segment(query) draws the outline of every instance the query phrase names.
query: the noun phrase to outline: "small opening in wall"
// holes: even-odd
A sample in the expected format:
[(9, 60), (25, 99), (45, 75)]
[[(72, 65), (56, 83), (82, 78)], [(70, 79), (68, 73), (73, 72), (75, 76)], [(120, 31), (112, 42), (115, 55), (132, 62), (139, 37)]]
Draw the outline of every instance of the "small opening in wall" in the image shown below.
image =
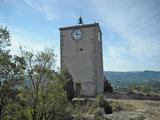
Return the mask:
[(80, 51), (83, 51), (83, 48), (80, 48)]
[(76, 91), (75, 89), (76, 95), (76, 96), (80, 96), (81, 94), (81, 83), (77, 83), (75, 84), (76, 86)]

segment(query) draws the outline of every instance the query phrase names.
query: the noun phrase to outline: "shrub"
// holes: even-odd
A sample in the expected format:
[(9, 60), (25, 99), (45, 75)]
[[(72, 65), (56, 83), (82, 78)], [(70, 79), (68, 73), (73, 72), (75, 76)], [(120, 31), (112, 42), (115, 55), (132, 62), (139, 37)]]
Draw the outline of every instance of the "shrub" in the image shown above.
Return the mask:
[(95, 117), (103, 117), (105, 113), (104, 112), (103, 108), (97, 107), (99, 108), (96, 108), (94, 113)]
[(73, 80), (71, 79), (67, 81), (65, 85), (65, 89), (67, 93), (67, 98), (69, 101), (73, 101), (72, 100), (74, 97), (74, 89)]
[(64, 86), (64, 90), (65, 90), (67, 95), (67, 99), (70, 101), (72, 101), (72, 100), (74, 97), (74, 85), (72, 76), (67, 69), (62, 70), (62, 73), (61, 73), (63, 77), (65, 83)]
[(112, 109), (112, 108), (109, 104), (104, 98), (103, 96), (98, 96), (96, 101), (98, 106), (99, 107), (104, 108), (105, 113), (107, 114), (111, 114), (113, 112)]
[(110, 84), (106, 77), (104, 77), (104, 92), (107, 92), (112, 93), (113, 91), (113, 87), (111, 86), (111, 82)]

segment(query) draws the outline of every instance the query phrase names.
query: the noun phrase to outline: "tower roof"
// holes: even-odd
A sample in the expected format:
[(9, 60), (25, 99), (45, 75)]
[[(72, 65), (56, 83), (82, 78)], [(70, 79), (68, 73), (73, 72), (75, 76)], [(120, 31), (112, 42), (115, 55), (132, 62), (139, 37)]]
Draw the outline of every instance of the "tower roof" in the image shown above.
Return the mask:
[(102, 34), (99, 24), (100, 23), (95, 23), (91, 24), (80, 24), (72, 26), (62, 27), (59, 28), (59, 30), (65, 30), (77, 28), (77, 27), (84, 28), (96, 26), (98, 27), (101, 34)]

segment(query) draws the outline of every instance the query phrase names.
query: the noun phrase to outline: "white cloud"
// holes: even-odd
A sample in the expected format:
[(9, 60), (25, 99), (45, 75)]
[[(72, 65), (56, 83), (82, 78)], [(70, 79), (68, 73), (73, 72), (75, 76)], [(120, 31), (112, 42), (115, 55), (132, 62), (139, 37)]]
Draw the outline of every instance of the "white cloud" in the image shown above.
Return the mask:
[(130, 56), (131, 54), (134, 55), (136, 57), (140, 58), (147, 59), (154, 56), (159, 55), (160, 49), (160, 41), (158, 40), (145, 38), (131, 37), (133, 38), (128, 38), (130, 39), (126, 42), (128, 42), (129, 52)]
[[(38, 52), (39, 51), (44, 50), (45, 46), (46, 47), (54, 48), (54, 45), (51, 43), (55, 40), (49, 40), (45, 38), (41, 37), (43, 36), (39, 37), (39, 36), (35, 34), (18, 27), (12, 26), (10, 26), (11, 42), (12, 46), (11, 47), (11, 53), (14, 54), (19, 54), (19, 47), (21, 46), (27, 50), (34, 52)], [(59, 66), (60, 62), (59, 64), (59, 49), (57, 48), (53, 49), (55, 50), (55, 53), (57, 56), (56, 60), (57, 58), (56, 66)], [(46, 41), (50, 41), (51, 42), (46, 42)]]
[(45, 48), (43, 47), (47, 45), (50, 44), (45, 42), (45, 45), (44, 43), (42, 39), (44, 39), (37, 36), (39, 35), (36, 35), (19, 27), (11, 26), (10, 27), (9, 29), (10, 29), (12, 41), (11, 40), (12, 44), (12, 47), (16, 49), (21, 45), (22, 46), (26, 47), (31, 50), (36, 51), (34, 52), (41, 50), (43, 48)]
[[(159, 6), (160, 8), (160, 2), (158, 2), (150, 0), (131, 0), (133, 1), (123, 0), (120, 1), (116, 0), (99, 0), (99, 2), (96, 1), (98, 0), (89, 0), (91, 4), (95, 5), (95, 13), (98, 19), (103, 23), (103, 27), (104, 27), (111, 32), (117, 34), (122, 39), (119, 41), (114, 43), (114, 45), (110, 46), (109, 45), (109, 50), (107, 56), (109, 60), (118, 61), (122, 61), (119, 63), (114, 63), (110, 61), (104, 61), (107, 62), (112, 63), (117, 65), (124, 62), (128, 62), (128, 66), (133, 65), (129, 61), (129, 60), (124, 58), (123, 53), (125, 51), (127, 51), (126, 54), (133, 57), (133, 58), (142, 60), (149, 63), (153, 58), (151, 57), (156, 57), (160, 58), (160, 54), (159, 56), (160, 50), (160, 28), (159, 30), (160, 24), (160, 11)], [(124, 42), (124, 46), (120, 43), (120, 42)], [(156, 63), (154, 63), (158, 65), (160, 64)], [(160, 67), (159, 65), (159, 69), (160, 71)], [(116, 48), (119, 47), (121, 48)], [(144, 65), (143, 68), (145, 67)]]
[(37, 10), (44, 15), (45, 15), (46, 19), (50, 21), (52, 21), (56, 19), (57, 19), (58, 15), (56, 13), (53, 4), (54, 6), (53, 2), (55, 1), (49, 2), (51, 1), (41, 0), (37, 1), (39, 2), (32, 0), (24, 0), (25, 3), (36, 10)]
[(125, 48), (121, 47), (116, 47), (110, 44), (108, 44), (108, 49), (107, 53), (105, 50), (104, 61), (105, 61), (104, 64), (105, 68), (103, 69), (107, 70), (122, 71), (126, 71), (131, 69), (132, 67), (133, 66), (129, 64), (131, 63), (125, 59), (125, 58), (120, 55), (125, 54), (127, 54), (127, 50)]
[[(61, 18), (61, 21), (57, 23), (60, 24), (64, 21), (64, 25), (72, 19), (74, 19), (81, 14), (85, 16), (85, 14), (87, 19), (92, 19), (90, 16), (98, 20), (103, 27), (101, 28), (105, 28), (107, 32), (112, 33), (113, 37), (104, 38), (104, 46), (105, 44), (104, 51), (104, 65), (106, 69), (110, 68), (111, 69), (119, 70), (125, 67), (125, 70), (129, 69), (133, 69), (138, 68), (140, 64), (143, 61), (149, 65), (148, 63), (150, 63), (153, 67), (157, 64), (156, 68), (156, 69), (160, 69), (160, 64), (154, 63), (147, 62), (150, 61), (156, 61), (160, 60), (160, 28), (159, 30), (160, 22), (160, 2), (155, 3), (156, 0), (95, 0), (83, 0), (77, 4), (77, 1), (69, 0), (71, 1), (63, 0), (65, 1), (59, 0), (25, 0), (21, 1), (13, 0), (9, 0), (10, 4), (12, 4), (20, 9), (21, 2), (23, 2), (30, 7), (42, 14), (47, 21), (52, 21), (58, 18)], [(32, 49), (34, 51), (40, 50), (46, 46), (51, 44), (46, 42), (41, 39), (47, 39), (41, 35), (35, 35), (35, 33), (31, 33), (21, 28), (12, 27), (11, 31), (13, 40), (12, 43), (14, 51), (19, 49), (19, 45), (26, 46), (26, 48)], [(126, 55), (131, 57), (139, 62), (137, 66), (133, 63), (129, 59), (124, 57)], [(56, 45), (55, 51), (59, 56), (59, 49)], [(3, 22), (3, 17), (0, 12), (0, 23)], [(102, 30), (104, 36), (111, 35), (106, 33)], [(120, 38), (115, 41), (116, 35)], [(141, 66), (141, 69), (146, 67), (145, 65)], [(93, 16), (88, 14), (92, 13)], [(149, 68), (151, 66), (146, 66)]]
[[(86, 4), (89, 4), (85, 1), (87, 0), (81, 0), (81, 2), (80, 2), (73, 0), (37, 0), (39, 1), (33, 0), (23, 0), (27, 5), (43, 14), (48, 21), (51, 21), (59, 19), (65, 19), (65, 21), (69, 22), (70, 18), (73, 20), (74, 19), (78, 20), (76, 19), (80, 16), (82, 16), (88, 13), (88, 9), (89, 5)], [(83, 10), (84, 8), (85, 10), (85, 11)]]

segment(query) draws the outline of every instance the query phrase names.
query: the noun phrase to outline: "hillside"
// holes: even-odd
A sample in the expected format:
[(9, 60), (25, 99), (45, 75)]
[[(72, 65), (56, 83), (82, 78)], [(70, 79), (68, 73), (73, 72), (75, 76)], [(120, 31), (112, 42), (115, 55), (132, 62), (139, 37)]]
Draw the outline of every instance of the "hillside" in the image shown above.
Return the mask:
[(146, 83), (154, 85), (157, 85), (157, 82), (159, 87), (160, 83), (160, 71), (156, 72), (158, 71), (144, 71), (128, 72), (117, 72), (109, 71), (105, 71), (104, 73), (108, 80), (114, 85), (118, 82), (116, 81), (120, 81), (120, 86), (126, 86), (130, 84), (137, 84)]

